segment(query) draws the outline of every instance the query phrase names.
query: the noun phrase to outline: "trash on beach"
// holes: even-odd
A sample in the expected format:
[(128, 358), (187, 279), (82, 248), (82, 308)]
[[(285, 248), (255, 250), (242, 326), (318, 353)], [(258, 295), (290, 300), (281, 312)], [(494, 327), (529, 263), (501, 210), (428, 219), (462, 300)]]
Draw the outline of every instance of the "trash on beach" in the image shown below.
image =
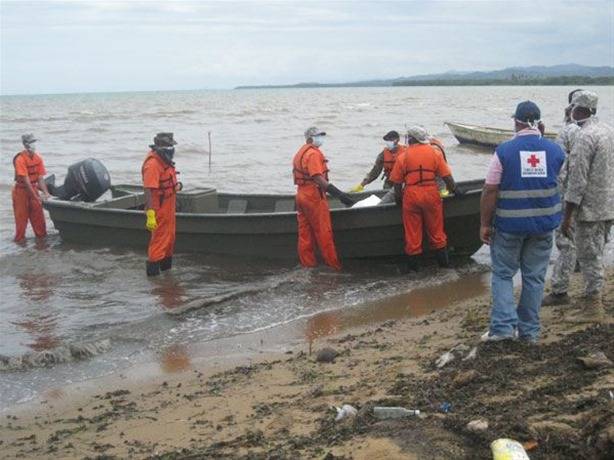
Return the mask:
[(420, 416), (420, 410), (413, 410), (401, 407), (395, 407), (375, 406), (373, 409), (373, 414), (375, 418), (382, 419), (400, 418), (414, 416)]
[(491, 449), (493, 456), (493, 460), (530, 460), (523, 446), (518, 441), (511, 439), (501, 438), (491, 442)]
[(477, 347), (475, 347), (471, 349), (471, 350), (463, 359), (463, 361), (476, 359), (475, 358), (477, 357)]
[(533, 440), (529, 441), (528, 441), (523, 444), (523, 449), (524, 447), (525, 451), (530, 451), (536, 449), (539, 445), (539, 443), (537, 441)]
[(455, 357), (452, 351), (448, 351), (444, 353), (436, 360), (436, 364), (437, 368), (441, 368), (445, 366), (447, 364), (455, 359)]
[(339, 421), (348, 418), (356, 416), (357, 412), (358, 412), (356, 408), (351, 405), (347, 404), (345, 404), (340, 407), (334, 407), (335, 410), (336, 408), (337, 414), (335, 418), (335, 421)]
[(449, 402), (444, 402), (439, 407), (442, 412), (447, 413), (449, 412), (452, 406), (453, 405)]
[(483, 419), (478, 419), (470, 422), (466, 425), (466, 429), (471, 432), (480, 432), (485, 431), (488, 429), (489, 425), (487, 421)]
[(381, 199), (375, 195), (370, 195), (368, 198), (361, 200), (357, 202), (353, 205), (350, 207), (355, 208), (359, 208), (379, 205), (381, 201)]
[(605, 368), (613, 366), (614, 364), (603, 352), (600, 351), (589, 354), (587, 357), (579, 357), (578, 360), (581, 361), (585, 368), (590, 369), (594, 369)]

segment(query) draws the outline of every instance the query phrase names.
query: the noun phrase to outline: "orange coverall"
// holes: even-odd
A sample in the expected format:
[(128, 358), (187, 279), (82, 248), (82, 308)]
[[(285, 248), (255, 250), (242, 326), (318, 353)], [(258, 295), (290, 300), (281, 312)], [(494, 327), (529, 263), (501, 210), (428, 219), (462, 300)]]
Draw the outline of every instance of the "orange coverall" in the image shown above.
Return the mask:
[(145, 158), (142, 168), (143, 187), (152, 189), (152, 205), (156, 215), (157, 227), (152, 231), (148, 251), (148, 262), (159, 262), (163, 259), (173, 255), (176, 229), (175, 217), (176, 209), (176, 193), (178, 187), (175, 168), (167, 163), (155, 151), (150, 151)]
[(443, 177), (451, 175), (451, 171), (444, 159), (442, 153), (429, 144), (415, 144), (407, 146), (405, 151), (398, 156), (389, 180), (397, 184), (405, 183), (403, 197), (403, 218), (406, 244), (405, 251), (407, 255), (417, 255), (422, 253), (423, 223), (432, 249), (441, 249), (447, 246), (447, 236), (444, 230), (443, 219), (443, 202), (439, 194), (435, 177)]
[[(38, 185), (39, 178), (41, 179), (46, 175), (46, 171), (42, 158), (36, 153), (30, 154), (25, 150), (15, 156), (13, 160), (15, 172), (15, 184), (12, 191), (12, 198), (16, 229), (14, 242), (18, 242), (24, 239), (28, 222), (29, 220), (37, 239), (46, 236), (46, 224), (41, 201), (38, 197), (39, 190)], [(33, 196), (23, 181), (29, 181), (33, 189), (37, 196)]]
[(308, 267), (316, 266), (315, 245), (316, 241), (324, 263), (340, 271), (341, 267), (336, 251), (333, 238), (332, 226), (329, 206), (326, 194), (313, 180), (314, 176), (321, 175), (328, 181), (328, 171), (326, 165), (327, 161), (320, 149), (312, 144), (304, 144), (295, 155), (293, 162), (293, 168), (294, 182), (297, 186), (296, 203), (298, 226), (298, 254), (301, 265)]

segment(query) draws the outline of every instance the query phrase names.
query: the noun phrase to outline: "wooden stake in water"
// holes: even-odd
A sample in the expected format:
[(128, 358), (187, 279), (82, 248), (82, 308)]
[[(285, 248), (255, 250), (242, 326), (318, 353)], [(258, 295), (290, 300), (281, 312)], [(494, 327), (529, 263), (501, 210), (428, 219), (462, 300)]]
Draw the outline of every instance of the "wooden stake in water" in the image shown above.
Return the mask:
[(209, 154), (209, 175), (211, 172), (211, 157), (212, 153), (211, 138), (211, 131), (208, 131), (208, 136)]

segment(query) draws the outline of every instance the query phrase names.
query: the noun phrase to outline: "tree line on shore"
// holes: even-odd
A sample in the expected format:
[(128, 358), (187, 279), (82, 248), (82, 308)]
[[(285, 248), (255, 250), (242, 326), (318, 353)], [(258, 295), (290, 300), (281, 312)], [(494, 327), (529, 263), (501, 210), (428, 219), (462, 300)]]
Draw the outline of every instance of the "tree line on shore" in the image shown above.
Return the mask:
[(614, 76), (602, 77), (576, 76), (565, 76), (537, 77), (517, 75), (513, 75), (507, 78), (470, 79), (472, 78), (415, 80), (400, 80), (392, 82), (392, 86), (561, 86), (576, 85), (591, 86), (614, 85)]

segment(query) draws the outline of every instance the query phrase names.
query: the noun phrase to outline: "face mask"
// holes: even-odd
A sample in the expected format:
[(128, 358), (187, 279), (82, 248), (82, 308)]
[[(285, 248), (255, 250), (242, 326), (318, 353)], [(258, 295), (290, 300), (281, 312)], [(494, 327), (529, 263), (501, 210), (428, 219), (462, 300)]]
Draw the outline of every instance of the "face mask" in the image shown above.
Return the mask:
[(393, 150), (396, 148), (396, 145), (394, 141), (386, 141), (386, 145), (387, 149), (392, 151)]
[(319, 147), (324, 143), (324, 137), (322, 136), (314, 136), (312, 139), (313, 144)]
[(27, 144), (25, 147), (25, 149), (29, 152), (35, 152), (36, 148), (36, 144), (34, 141), (33, 143)]
[(165, 147), (161, 150), (163, 150), (163, 152), (172, 158), (175, 152), (175, 148), (173, 147)]
[(570, 120), (571, 123), (579, 125), (582, 124), (591, 118), (590, 116), (582, 119), (576, 119), (574, 116), (574, 114), (576, 106), (572, 106), (569, 116)]

